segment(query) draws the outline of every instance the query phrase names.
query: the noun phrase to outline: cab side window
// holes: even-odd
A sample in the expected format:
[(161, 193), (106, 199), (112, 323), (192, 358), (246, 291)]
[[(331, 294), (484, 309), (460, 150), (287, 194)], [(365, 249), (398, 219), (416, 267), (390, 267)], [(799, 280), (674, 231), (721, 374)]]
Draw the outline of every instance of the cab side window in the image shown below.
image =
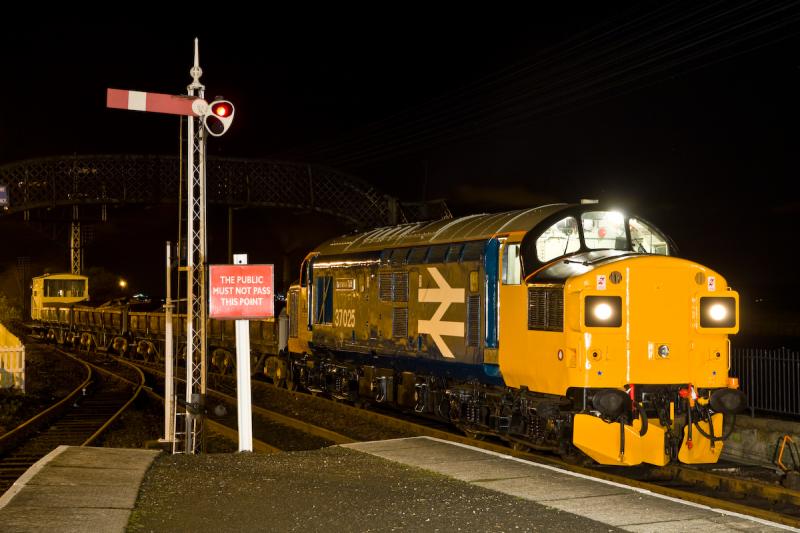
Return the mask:
[(506, 243), (504, 247), (503, 258), (503, 273), (502, 280), (503, 284), (512, 285), (517, 285), (521, 283), (521, 277), (522, 267), (520, 259), (520, 243)]
[(633, 249), (635, 252), (663, 255), (668, 255), (669, 251), (667, 241), (660, 233), (647, 224), (632, 217), (629, 221), (631, 238)]

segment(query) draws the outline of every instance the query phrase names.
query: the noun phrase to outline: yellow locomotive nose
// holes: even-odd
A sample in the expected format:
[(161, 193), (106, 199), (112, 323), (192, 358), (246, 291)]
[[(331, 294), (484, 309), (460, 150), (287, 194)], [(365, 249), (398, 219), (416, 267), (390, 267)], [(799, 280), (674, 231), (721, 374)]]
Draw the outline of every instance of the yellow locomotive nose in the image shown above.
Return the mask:
[(713, 388), (726, 386), (729, 355), (728, 334), (738, 331), (738, 294), (730, 290), (722, 277), (695, 263), (672, 257), (651, 255), (626, 258), (614, 261), (570, 280), (564, 288), (569, 300), (579, 300), (579, 315), (565, 321), (578, 331), (571, 332), (580, 359), (584, 360), (582, 376), (577, 376), (582, 386), (621, 388), (628, 384), (695, 383), (698, 387)]
[[(741, 410), (745, 402), (742, 392), (728, 387), (729, 350), (728, 334), (738, 331), (738, 294), (729, 289), (721, 276), (695, 263), (672, 257), (648, 255), (622, 258), (608, 262), (570, 280), (565, 286), (566, 300), (577, 304), (578, 314), (564, 321), (571, 326), (567, 333), (581, 362), (571, 380), (571, 386), (585, 388), (597, 417), (587, 414), (575, 415), (574, 444), (600, 462), (609, 464), (665, 463), (670, 459), (661, 451), (671, 432), (660, 422), (668, 418), (673, 431), (683, 431), (683, 440), (672, 444), (683, 462), (699, 463), (716, 461), (723, 446), (719, 440), (723, 414), (732, 414)], [(626, 392), (631, 395), (627, 405), (633, 417), (620, 412)], [(650, 430), (644, 430), (647, 410), (660, 416), (650, 421)], [(622, 442), (613, 435), (623, 434)]]

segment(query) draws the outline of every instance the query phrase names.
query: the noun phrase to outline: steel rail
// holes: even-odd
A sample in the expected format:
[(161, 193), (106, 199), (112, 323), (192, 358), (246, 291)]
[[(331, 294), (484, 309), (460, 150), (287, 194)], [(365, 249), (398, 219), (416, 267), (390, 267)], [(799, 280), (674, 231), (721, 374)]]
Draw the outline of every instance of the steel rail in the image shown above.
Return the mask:
[[(238, 431), (213, 420), (207, 418), (204, 422), (209, 430), (234, 442), (238, 441)], [(263, 441), (253, 437), (253, 447), (255, 452), (271, 454), (272, 453), (280, 453), (282, 450)], [(145, 387), (144, 390), (147, 395), (163, 403), (164, 397), (151, 389)], [(119, 357), (114, 358), (136, 367), (139, 372), (143, 373), (136, 362), (129, 362)], [(133, 384), (134, 383), (119, 375), (120, 378)], [(148, 371), (152, 370), (157, 373), (159, 371), (148, 368)]]
[[(252, 412), (272, 421), (298, 430), (305, 433), (310, 434), (337, 444), (347, 444), (357, 442), (356, 440), (333, 431), (297, 419), (292, 417), (286, 416), (256, 405), (251, 405)], [(238, 399), (222, 392), (208, 387), (207, 394), (227, 401), (236, 404)], [(158, 369), (148, 366), (144, 366), (148, 371), (158, 375), (163, 378), (165, 374)], [(183, 379), (175, 377), (177, 381), (185, 382)], [(207, 417), (205, 421), (210, 421)]]
[(50, 407), (40, 412), (6, 433), (0, 436), (0, 451), (2, 451), (7, 444), (16, 438), (23, 438), (26, 431), (34, 431), (37, 424), (45, 421), (51, 417), (57, 416), (57, 410), (69, 402), (73, 400), (87, 388), (92, 380), (92, 369), (90, 365), (68, 353), (61, 352), (82, 364), (86, 367), (87, 375), (84, 381), (69, 394), (59, 401)]
[[(140, 381), (138, 385), (123, 377), (126, 382), (130, 383), (136, 388), (130, 399), (119, 409), (94, 433), (81, 444), (81, 446), (89, 446), (113, 424), (129, 406), (133, 403), (140, 393), (145, 383), (145, 377), (142, 371), (134, 365), (123, 361), (126, 364), (135, 370), (140, 375)], [(87, 363), (93, 368), (103, 374), (106, 374), (117, 379), (123, 378), (107, 369), (104, 369), (92, 363)]]

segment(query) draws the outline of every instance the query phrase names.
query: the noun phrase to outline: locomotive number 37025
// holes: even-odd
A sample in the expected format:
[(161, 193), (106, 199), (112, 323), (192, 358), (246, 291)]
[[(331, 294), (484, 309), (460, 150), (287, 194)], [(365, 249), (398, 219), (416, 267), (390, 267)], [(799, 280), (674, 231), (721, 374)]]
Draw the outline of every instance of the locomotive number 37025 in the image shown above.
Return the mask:
[(338, 327), (355, 327), (355, 309), (336, 309), (334, 313), (334, 325)]

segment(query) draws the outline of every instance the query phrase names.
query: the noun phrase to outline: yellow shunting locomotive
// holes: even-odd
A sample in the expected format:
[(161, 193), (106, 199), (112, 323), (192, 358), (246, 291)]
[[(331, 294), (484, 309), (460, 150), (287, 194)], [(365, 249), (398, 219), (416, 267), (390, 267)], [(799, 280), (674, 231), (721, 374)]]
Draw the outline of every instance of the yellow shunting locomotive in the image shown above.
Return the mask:
[(519, 448), (550, 449), (571, 456), (579, 450), (601, 464), (620, 465), (716, 462), (722, 450), (723, 417), (743, 409), (745, 400), (734, 378), (729, 378), (730, 345), (728, 335), (738, 332), (738, 295), (720, 274), (700, 264), (673, 256), (673, 242), (647, 221), (595, 204), (557, 204), (516, 211), (386, 227), (331, 239), (306, 256), (301, 268), (301, 280), (288, 292), (289, 352), (268, 359), (266, 373), (277, 381), (355, 401), (384, 402), (449, 421), (473, 436), (497, 435)]

